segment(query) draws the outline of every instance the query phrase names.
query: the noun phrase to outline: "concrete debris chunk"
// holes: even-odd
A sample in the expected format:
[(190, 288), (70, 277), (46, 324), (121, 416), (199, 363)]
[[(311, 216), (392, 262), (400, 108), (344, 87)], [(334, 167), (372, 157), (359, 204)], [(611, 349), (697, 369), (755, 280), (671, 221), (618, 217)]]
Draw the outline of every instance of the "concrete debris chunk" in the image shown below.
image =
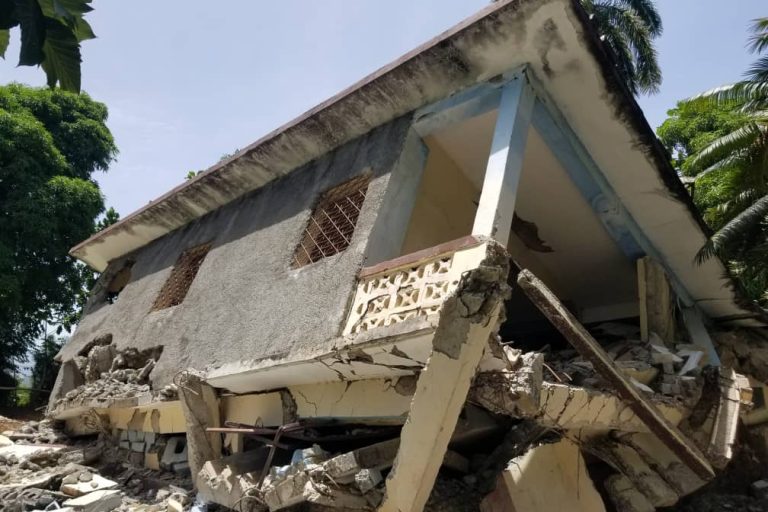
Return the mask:
[[(654, 364), (675, 363), (683, 363), (683, 358), (676, 354), (670, 351), (670, 349), (661, 343), (648, 342), (651, 352), (651, 359)], [(655, 336), (655, 332), (651, 334)]]
[(739, 415), (742, 399), (743, 390), (751, 389), (748, 380), (731, 369), (721, 367), (719, 380), (721, 392), (718, 403), (712, 431), (707, 452), (714, 465), (719, 468), (723, 468), (730, 461), (733, 456), (739, 420)]
[(355, 474), (355, 486), (364, 494), (376, 487), (380, 483), (384, 480), (380, 470), (375, 469), (364, 469)]
[(613, 440), (604, 440), (591, 446), (590, 450), (611, 465), (632, 482), (633, 487), (639, 491), (655, 507), (667, 507), (675, 504), (680, 497), (661, 475), (657, 473), (639, 452), (629, 445)]
[(471, 399), (491, 411), (500, 414), (505, 414), (517, 417), (529, 417), (535, 415), (540, 406), (540, 396), (543, 380), (544, 355), (539, 353), (531, 352), (517, 358), (515, 367), (505, 371), (480, 373), (476, 377), (470, 392)]
[(64, 506), (73, 508), (77, 512), (107, 512), (113, 510), (122, 504), (121, 492), (118, 490), (98, 490), (79, 497), (70, 499), (63, 503)]
[(400, 444), (400, 438), (395, 438), (339, 455), (328, 460), (322, 464), (323, 471), (334, 481), (341, 483), (350, 483), (354, 481), (355, 475), (364, 469), (384, 469), (391, 466), (396, 455)]
[[(60, 490), (67, 495), (77, 497), (95, 491), (113, 489), (118, 487), (118, 483), (108, 479), (104, 478), (99, 475), (93, 475), (87, 472), (83, 472), (79, 477), (79, 481), (75, 483), (63, 482)], [(88, 475), (91, 477), (85, 480), (84, 481), (83, 476)]]
[(584, 459), (575, 443), (566, 439), (562, 439), (555, 443), (542, 445), (531, 449), (523, 455), (513, 458), (498, 478), (495, 489), (481, 502), (481, 512), (531, 511), (551, 511), (566, 510), (570, 512), (605, 512), (605, 507), (587, 471)]
[(618, 512), (655, 512), (656, 508), (649, 501), (632, 483), (625, 475), (612, 475), (605, 480), (604, 485), (609, 496), (613, 504)]

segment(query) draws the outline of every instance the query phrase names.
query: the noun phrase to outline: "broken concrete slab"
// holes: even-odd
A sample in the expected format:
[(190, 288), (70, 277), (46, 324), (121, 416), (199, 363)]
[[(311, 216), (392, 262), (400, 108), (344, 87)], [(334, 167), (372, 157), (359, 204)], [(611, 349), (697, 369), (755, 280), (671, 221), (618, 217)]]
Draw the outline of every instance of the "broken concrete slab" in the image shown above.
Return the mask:
[(649, 466), (662, 477), (664, 481), (674, 489), (679, 496), (687, 496), (704, 486), (706, 482), (701, 479), (679, 460), (660, 440), (650, 433), (623, 433), (616, 436), (617, 441), (632, 447)]
[(215, 502), (233, 508), (236, 502), (249, 489), (256, 487), (260, 473), (268, 456), (269, 448), (261, 448), (256, 450), (238, 453), (227, 457), (206, 462), (200, 472), (197, 479), (199, 492), (205, 500)]
[(747, 378), (738, 374), (732, 369), (720, 367), (720, 385), (721, 393), (707, 451), (709, 457), (715, 467), (724, 468), (733, 456), (733, 447), (736, 442), (736, 437), (739, 421), (739, 414), (744, 390), (749, 390), (751, 395), (751, 388)]
[(604, 439), (590, 445), (589, 451), (595, 454), (608, 463), (632, 482), (634, 488), (638, 490), (654, 507), (666, 507), (674, 505), (680, 497), (677, 493), (650, 465), (633, 447), (611, 439)]
[(79, 497), (64, 501), (63, 506), (72, 508), (77, 512), (108, 512), (120, 506), (122, 502), (122, 496), (120, 490), (98, 490)]
[[(598, 431), (617, 430), (628, 432), (648, 432), (648, 427), (625, 402), (615, 395), (594, 390), (566, 385), (544, 382), (542, 386), (540, 411), (533, 417), (543, 425), (569, 430), (581, 429)], [(674, 425), (679, 424), (685, 416), (687, 411), (678, 405), (674, 405), (659, 401), (654, 401), (654, 405), (667, 421)]]
[(516, 368), (494, 372), (484, 372), (477, 375), (470, 392), (470, 400), (479, 404), (491, 411), (500, 414), (505, 414), (517, 417), (530, 417), (536, 414), (540, 408), (540, 396), (543, 380), (543, 354), (530, 352), (523, 355), (515, 361)]
[(5, 457), (15, 457), (19, 459), (27, 458), (45, 453), (57, 452), (63, 449), (63, 445), (24, 444), (23, 444), (13, 444), (1, 447), (0, 448), (0, 456)]
[(113, 489), (118, 487), (118, 483), (103, 477), (97, 474), (93, 474), (92, 478), (85, 480), (81, 479), (75, 483), (62, 483), (60, 491), (67, 495), (75, 497), (84, 495), (95, 491)]
[(592, 363), (601, 376), (608, 381), (618, 394), (644, 422), (652, 432), (656, 435), (687, 465), (703, 479), (711, 480), (714, 476), (714, 472), (709, 462), (692, 441), (667, 420), (646, 397), (641, 394), (617, 368), (601, 346), (567, 309), (547, 286), (528, 270), (522, 270), (518, 275), (517, 282), (529, 298), (581, 355)]
[(391, 466), (400, 445), (400, 439), (396, 438), (368, 446), (342, 454), (325, 461), (322, 465), (324, 471), (332, 480), (341, 483), (349, 483), (354, 481), (356, 474), (365, 469), (374, 469), (381, 470)]
[(605, 488), (617, 512), (655, 512), (656, 509), (648, 500), (632, 483), (625, 475), (612, 475), (604, 481)]
[(556, 443), (546, 444), (533, 448), (523, 455), (513, 459), (499, 477), (495, 491), (481, 503), (481, 512), (534, 511), (548, 511), (565, 510), (576, 512), (598, 512), (605, 511), (604, 504), (589, 475), (578, 445), (567, 439), (562, 439)]

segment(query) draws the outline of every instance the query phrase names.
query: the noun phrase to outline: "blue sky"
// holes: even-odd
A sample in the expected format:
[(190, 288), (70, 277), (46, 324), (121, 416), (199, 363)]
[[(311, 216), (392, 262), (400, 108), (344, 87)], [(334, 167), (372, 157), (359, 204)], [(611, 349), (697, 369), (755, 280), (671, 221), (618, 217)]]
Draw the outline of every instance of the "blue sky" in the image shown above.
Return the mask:
[[(107, 174), (97, 176), (108, 203), (126, 215), (181, 182), (188, 171), (207, 168), (222, 156), (251, 142), (485, 6), (487, 0), (389, 0), (385, 2), (343, 0), (259, 2), (251, 0), (226, 0), (217, 3), (173, 0), (94, 1), (95, 10), (88, 18), (99, 38), (84, 44), (83, 88), (96, 99), (109, 105), (109, 124), (121, 153)], [(657, 0), (666, 30), (657, 44), (664, 78), (660, 94), (639, 99), (652, 127), (659, 125), (676, 100), (722, 83), (737, 80), (754, 58), (745, 48), (749, 20), (768, 15), (766, 0)], [(15, 67), (18, 47), (13, 44), (0, 68), (1, 82), (17, 81), (37, 86), (45, 83), (42, 70)]]

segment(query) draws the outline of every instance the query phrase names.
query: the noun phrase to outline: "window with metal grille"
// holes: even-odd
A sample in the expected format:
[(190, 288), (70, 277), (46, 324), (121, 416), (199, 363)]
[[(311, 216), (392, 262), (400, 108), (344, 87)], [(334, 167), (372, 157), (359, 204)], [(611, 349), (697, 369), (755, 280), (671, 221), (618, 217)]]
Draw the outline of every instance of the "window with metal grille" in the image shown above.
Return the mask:
[(211, 247), (209, 243), (186, 249), (178, 258), (168, 278), (161, 289), (150, 311), (154, 311), (178, 305), (183, 301), (202, 263)]
[(321, 259), (344, 251), (350, 244), (366, 194), (370, 179), (370, 174), (363, 174), (325, 192), (320, 198), (312, 213), (294, 254), (293, 268), (299, 268), (315, 262)]

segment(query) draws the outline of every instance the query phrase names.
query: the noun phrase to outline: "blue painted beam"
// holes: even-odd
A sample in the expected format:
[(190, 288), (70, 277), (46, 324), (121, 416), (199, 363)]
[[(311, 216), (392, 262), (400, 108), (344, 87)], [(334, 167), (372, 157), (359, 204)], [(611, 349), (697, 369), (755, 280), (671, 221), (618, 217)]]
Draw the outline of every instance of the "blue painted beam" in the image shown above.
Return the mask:
[(613, 193), (597, 181), (589, 165), (574, 147), (572, 140), (555, 120), (547, 108), (541, 101), (537, 100), (534, 110), (533, 119), (533, 125), (583, 196), (593, 209), (608, 233), (615, 241), (624, 254), (632, 260), (644, 256), (645, 252), (632, 234), (628, 226), (629, 222), (629, 215)]
[(461, 92), (444, 100), (420, 110), (415, 114), (413, 127), (423, 138), (441, 129), (473, 117), (479, 116), (498, 108), (502, 92), (496, 87), (491, 87), (487, 84), (481, 84)]
[(497, 80), (480, 83), (463, 90), (449, 97), (417, 110), (414, 115), (413, 128), (423, 137), (448, 126), (489, 112), (498, 108), (501, 100), (501, 91), (509, 83), (524, 73), (525, 67), (521, 67), (510, 71)]
[(557, 107), (537, 81), (529, 76), (538, 97), (534, 110), (533, 124), (576, 185), (595, 210), (606, 229), (624, 253), (633, 260), (645, 255), (650, 256), (664, 268), (679, 300), (685, 306), (690, 307), (695, 304), (693, 298), (674, 272), (631, 215), (625, 208), (605, 176)]

